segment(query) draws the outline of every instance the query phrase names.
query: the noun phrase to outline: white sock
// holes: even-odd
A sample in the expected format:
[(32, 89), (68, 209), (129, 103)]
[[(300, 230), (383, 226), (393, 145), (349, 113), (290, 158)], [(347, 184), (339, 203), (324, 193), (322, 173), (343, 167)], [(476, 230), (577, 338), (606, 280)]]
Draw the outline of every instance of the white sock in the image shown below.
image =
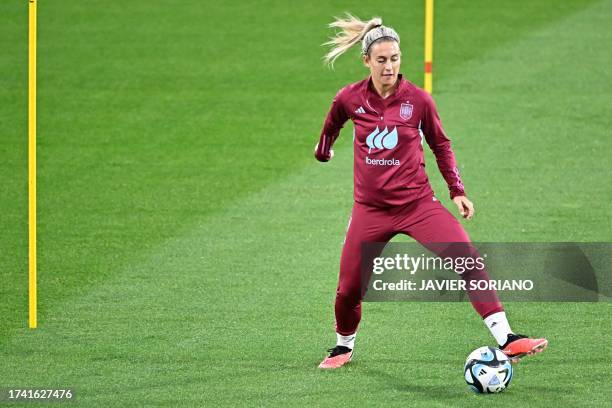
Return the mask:
[(350, 348), (351, 350), (354, 349), (354, 345), (356, 336), (356, 333), (353, 334), (348, 336), (344, 336), (338, 333), (337, 334), (337, 346), (344, 346)]
[(485, 324), (495, 338), (500, 347), (506, 343), (508, 334), (513, 333), (511, 329), (507, 320), (505, 312), (493, 313), (495, 314), (490, 315), (483, 320)]

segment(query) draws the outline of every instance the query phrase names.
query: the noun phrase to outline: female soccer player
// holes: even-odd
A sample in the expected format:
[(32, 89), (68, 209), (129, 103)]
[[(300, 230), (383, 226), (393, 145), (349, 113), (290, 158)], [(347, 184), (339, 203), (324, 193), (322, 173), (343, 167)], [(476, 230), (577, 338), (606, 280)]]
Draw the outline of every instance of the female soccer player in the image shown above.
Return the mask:
[[(433, 243), (470, 243), (470, 239), (460, 223), (436, 199), (425, 172), (421, 133), (435, 155), (438, 167), (448, 185), (451, 198), (464, 218), (471, 219), (474, 215), (474, 206), (466, 196), (450, 143), (443, 129), (431, 96), (400, 75), (401, 52), (399, 35), (392, 28), (383, 26), (381, 18), (373, 18), (366, 23), (348, 14), (345, 19), (338, 19), (329, 25), (341, 30), (327, 45), (333, 46), (324, 59), (330, 65), (353, 45), (361, 43), (363, 64), (371, 71), (368, 78), (342, 88), (335, 97), (325, 121), (319, 142), (315, 149), (315, 158), (324, 163), (333, 157), (332, 147), (346, 121), (350, 119), (354, 122), (354, 204), (342, 251), (335, 305), (337, 344), (318, 367), (323, 368), (338, 368), (351, 361), (358, 325), (361, 318), (361, 303), (364, 293), (360, 272), (361, 244), (365, 242), (387, 242), (398, 233), (407, 234), (425, 246), (432, 247)], [(539, 352), (547, 346), (547, 339), (533, 339), (512, 332), (496, 292), (492, 290), (478, 293), (468, 291), (470, 301), (504, 352), (516, 361), (523, 356)], [(461, 274), (464, 280), (488, 280), (487, 271), (483, 268)]]

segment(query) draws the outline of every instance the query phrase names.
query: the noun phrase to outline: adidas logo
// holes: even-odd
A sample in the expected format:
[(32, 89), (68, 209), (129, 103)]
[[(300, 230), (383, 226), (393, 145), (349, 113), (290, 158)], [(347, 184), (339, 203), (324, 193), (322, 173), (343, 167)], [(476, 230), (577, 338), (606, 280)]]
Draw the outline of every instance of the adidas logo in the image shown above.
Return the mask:
[(355, 113), (366, 113), (363, 107), (361, 105), (359, 108), (355, 110)]
[(386, 149), (390, 150), (396, 147), (398, 142), (398, 135), (396, 126), (390, 133), (386, 126), (382, 131), (377, 127), (372, 133), (368, 135), (366, 139), (366, 143), (369, 148), (368, 154), (372, 149)]

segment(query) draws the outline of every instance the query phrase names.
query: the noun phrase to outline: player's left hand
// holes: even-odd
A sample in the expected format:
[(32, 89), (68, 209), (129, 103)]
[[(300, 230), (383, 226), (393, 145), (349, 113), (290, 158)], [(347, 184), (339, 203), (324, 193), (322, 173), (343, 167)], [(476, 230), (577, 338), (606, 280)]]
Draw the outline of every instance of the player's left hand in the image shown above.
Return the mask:
[(463, 218), (470, 219), (473, 217), (475, 212), (473, 203), (468, 199), (464, 196), (456, 196), (451, 200), (456, 204), (458, 208), (459, 212)]

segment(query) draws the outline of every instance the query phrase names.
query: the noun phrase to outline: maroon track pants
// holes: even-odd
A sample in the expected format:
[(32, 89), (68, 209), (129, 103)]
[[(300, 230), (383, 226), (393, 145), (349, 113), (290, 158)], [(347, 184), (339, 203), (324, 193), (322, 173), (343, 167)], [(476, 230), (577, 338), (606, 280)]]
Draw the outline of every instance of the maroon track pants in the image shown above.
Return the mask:
[[(351, 335), (356, 332), (361, 318), (361, 303), (365, 292), (361, 272), (361, 245), (365, 242), (387, 242), (398, 233), (406, 234), (441, 256), (449, 255), (440, 252), (440, 246), (426, 245), (436, 243), (470, 243), (470, 239), (460, 223), (440, 202), (429, 196), (400, 207), (386, 208), (375, 208), (355, 202), (341, 255), (339, 281), (336, 296), (335, 307), (336, 331), (343, 335)], [(495, 291), (481, 291), (478, 294), (468, 291), (469, 298), (476, 311), (484, 318), (489, 315), (504, 310)], [(489, 280), (487, 269), (476, 269), (462, 275), (463, 280)], [(369, 276), (363, 278), (369, 280)]]

